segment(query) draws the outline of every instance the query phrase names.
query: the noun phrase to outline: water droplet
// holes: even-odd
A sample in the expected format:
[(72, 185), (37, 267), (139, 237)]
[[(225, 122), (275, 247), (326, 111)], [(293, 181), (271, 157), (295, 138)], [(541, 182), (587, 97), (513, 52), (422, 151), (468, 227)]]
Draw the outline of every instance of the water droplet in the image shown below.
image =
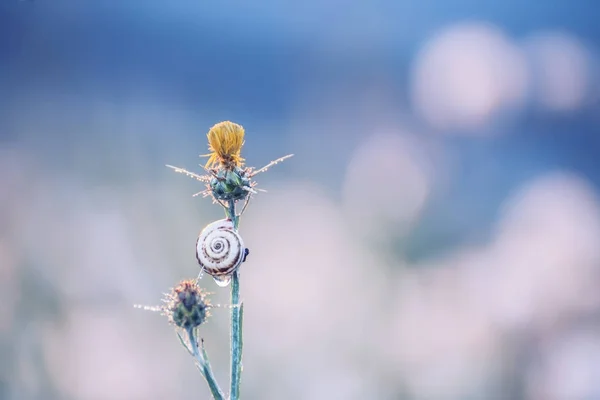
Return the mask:
[(163, 307), (159, 306), (151, 306), (135, 304), (134, 307), (135, 308), (142, 309), (147, 311), (158, 312), (163, 311)]
[(221, 287), (225, 287), (229, 285), (231, 281), (231, 276), (225, 275), (227, 276), (217, 276), (213, 277), (216, 284)]

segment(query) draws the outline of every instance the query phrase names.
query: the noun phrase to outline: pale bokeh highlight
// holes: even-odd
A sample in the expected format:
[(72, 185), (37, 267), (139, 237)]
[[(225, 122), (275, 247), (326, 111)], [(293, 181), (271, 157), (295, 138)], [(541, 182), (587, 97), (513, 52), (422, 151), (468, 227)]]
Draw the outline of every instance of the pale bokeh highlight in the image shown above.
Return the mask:
[(458, 24), (441, 29), (421, 50), (413, 64), (411, 96), (416, 111), (433, 127), (444, 130), (477, 128), (489, 122), (500, 112), (507, 108), (516, 106), (524, 100), (528, 87), (529, 77), (527, 67), (522, 52), (504, 32), (496, 26), (479, 22), (471, 22)]

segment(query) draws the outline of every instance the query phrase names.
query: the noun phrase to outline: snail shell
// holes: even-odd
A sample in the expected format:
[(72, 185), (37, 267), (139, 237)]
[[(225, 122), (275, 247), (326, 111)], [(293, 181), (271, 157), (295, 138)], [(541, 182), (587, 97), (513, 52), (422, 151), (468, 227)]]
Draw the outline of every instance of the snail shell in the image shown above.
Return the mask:
[(248, 251), (245, 247), (242, 239), (235, 229), (233, 223), (230, 219), (222, 219), (214, 222), (208, 225), (201, 231), (196, 244), (196, 258), (201, 268), (213, 277), (218, 276), (224, 276), (233, 273), (246, 258)]

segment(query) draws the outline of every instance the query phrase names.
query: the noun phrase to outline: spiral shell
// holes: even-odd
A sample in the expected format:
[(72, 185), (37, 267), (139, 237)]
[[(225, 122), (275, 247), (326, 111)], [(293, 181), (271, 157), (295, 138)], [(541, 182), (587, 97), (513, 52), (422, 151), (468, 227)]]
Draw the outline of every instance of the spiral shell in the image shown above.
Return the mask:
[(246, 258), (248, 251), (245, 247), (242, 239), (235, 229), (233, 223), (230, 219), (222, 219), (214, 222), (208, 225), (201, 231), (196, 244), (196, 257), (200, 266), (205, 272), (214, 277), (219, 276), (225, 276), (233, 273)]

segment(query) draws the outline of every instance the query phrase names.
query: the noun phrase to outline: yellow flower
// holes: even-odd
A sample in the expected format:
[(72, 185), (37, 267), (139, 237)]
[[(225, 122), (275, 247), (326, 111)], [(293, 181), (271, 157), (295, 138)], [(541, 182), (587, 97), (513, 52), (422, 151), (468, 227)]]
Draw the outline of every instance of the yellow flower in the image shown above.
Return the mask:
[(241, 149), (244, 143), (244, 129), (242, 126), (229, 121), (225, 121), (215, 124), (209, 131), (207, 135), (209, 144), (209, 158), (205, 166), (207, 168), (220, 165), (226, 169), (233, 169), (236, 167), (241, 166), (244, 160), (241, 156)]

